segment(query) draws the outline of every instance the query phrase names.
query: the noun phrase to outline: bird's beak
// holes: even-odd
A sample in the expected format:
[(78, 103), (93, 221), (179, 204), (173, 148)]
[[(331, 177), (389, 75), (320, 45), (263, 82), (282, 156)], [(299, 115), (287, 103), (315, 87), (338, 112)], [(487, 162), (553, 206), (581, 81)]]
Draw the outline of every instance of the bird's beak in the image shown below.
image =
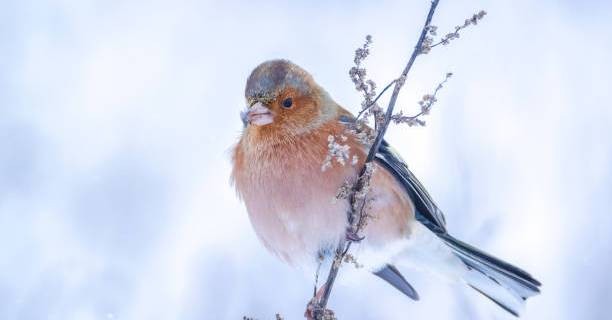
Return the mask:
[(273, 122), (273, 115), (271, 111), (260, 102), (257, 102), (249, 108), (246, 114), (246, 120), (248, 124), (256, 125), (261, 126), (269, 124)]

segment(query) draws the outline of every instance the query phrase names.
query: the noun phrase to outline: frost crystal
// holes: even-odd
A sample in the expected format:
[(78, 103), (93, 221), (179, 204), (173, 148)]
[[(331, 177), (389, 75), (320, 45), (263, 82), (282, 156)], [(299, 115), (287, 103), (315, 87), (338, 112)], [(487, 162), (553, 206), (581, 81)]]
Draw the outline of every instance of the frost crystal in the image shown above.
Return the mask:
[[(334, 160), (343, 166), (349, 161), (350, 157), (349, 152), (350, 146), (346, 144), (341, 144), (337, 142), (335, 137), (329, 134), (328, 139), (328, 153), (325, 159), (321, 168), (322, 171), (325, 171), (332, 166), (332, 161)], [(340, 137), (341, 142), (346, 142), (348, 138), (342, 134)]]

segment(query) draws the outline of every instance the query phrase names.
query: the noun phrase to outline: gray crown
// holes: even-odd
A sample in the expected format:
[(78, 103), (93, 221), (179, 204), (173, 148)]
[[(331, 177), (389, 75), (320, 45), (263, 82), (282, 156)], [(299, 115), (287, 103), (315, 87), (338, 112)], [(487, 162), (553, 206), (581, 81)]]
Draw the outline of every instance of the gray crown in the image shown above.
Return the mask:
[(260, 101), (265, 103), (274, 99), (278, 93), (287, 87), (291, 87), (299, 91), (304, 94), (310, 93), (314, 82), (310, 74), (289, 60), (279, 59), (264, 62), (254, 69), (248, 79), (245, 90), (245, 96), (249, 102)]

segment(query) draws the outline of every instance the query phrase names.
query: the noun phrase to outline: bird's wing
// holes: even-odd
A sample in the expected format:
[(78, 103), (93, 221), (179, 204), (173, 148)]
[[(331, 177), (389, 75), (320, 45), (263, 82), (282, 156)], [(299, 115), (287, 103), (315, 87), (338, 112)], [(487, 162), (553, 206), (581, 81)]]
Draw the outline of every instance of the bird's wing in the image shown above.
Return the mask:
[[(386, 169), (401, 183), (413, 202), (415, 207), (415, 216), (418, 221), (437, 234), (442, 234), (446, 233), (446, 226), (445, 218), (442, 212), (436, 205), (424, 187), (408, 168), (406, 163), (402, 159), (384, 139), (376, 155), (376, 161)], [(346, 111), (337, 120), (345, 125), (354, 122), (354, 117)]]
[(437, 234), (446, 233), (446, 223), (445, 218), (442, 212), (436, 205), (424, 187), (409, 169), (406, 164), (401, 158), (384, 139), (376, 155), (376, 161), (384, 167), (395, 176), (397, 180), (401, 183), (413, 202), (415, 207), (415, 216), (418, 221)]

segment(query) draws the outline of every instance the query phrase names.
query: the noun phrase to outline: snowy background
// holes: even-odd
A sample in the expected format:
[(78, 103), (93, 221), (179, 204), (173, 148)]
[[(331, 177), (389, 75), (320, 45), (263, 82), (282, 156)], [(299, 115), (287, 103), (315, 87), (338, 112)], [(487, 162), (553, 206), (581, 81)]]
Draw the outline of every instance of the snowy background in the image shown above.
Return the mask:
[[(371, 75), (381, 84), (397, 76), (410, 52), (428, 7), (428, 1), (367, 1), (280, 3), (256, 1), (2, 1), (0, 12), (0, 319), (240, 319), (244, 315), (270, 320), (278, 311), (288, 319), (300, 319), (311, 292), (312, 279), (274, 259), (255, 239), (244, 208), (229, 185), (229, 151), (242, 129), (238, 113), (244, 105), (243, 92), (246, 77), (257, 64), (269, 58), (289, 58), (309, 70), (337, 101), (355, 111), (360, 100), (348, 77), (354, 50), (368, 33), (374, 36), (373, 55), (366, 61)], [(393, 128), (388, 135), (444, 211), (453, 234), (523, 267), (543, 282), (543, 294), (529, 301), (524, 319), (608, 319), (612, 292), (612, 129), (611, 89), (612, 5), (606, 1), (442, 1), (434, 21), (442, 34), (481, 8), (489, 12), (480, 26), (466, 30), (452, 46), (439, 48), (418, 60), (399, 103), (405, 111), (415, 110), (420, 96), (430, 91), (448, 70), (456, 73), (442, 92), (425, 128)], [(468, 288), (442, 282), (426, 274), (405, 271), (423, 299), (415, 304), (373, 276), (362, 275), (357, 286), (340, 286), (335, 290), (330, 304), (343, 319), (509, 319), (513, 318)]]

